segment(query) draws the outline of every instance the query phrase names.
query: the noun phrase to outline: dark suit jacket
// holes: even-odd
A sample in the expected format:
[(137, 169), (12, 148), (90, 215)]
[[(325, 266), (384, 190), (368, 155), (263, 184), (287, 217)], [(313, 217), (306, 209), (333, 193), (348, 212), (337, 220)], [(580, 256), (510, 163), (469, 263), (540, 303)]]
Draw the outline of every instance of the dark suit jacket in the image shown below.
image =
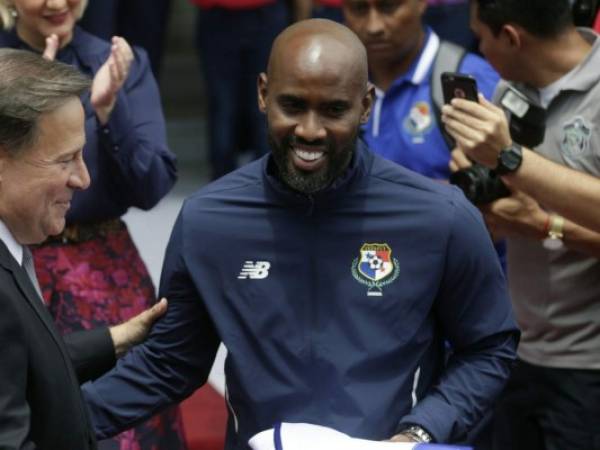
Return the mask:
[(114, 365), (114, 351), (108, 330), (104, 328), (87, 332), (76, 333), (62, 338), (54, 326), (52, 318), (38, 296), (24, 269), (16, 262), (2, 241), (0, 241), (0, 450), (20, 449), (61, 450), (87, 450), (96, 448), (96, 442), (91, 429), (85, 405), (80, 394), (79, 383), (98, 376)]

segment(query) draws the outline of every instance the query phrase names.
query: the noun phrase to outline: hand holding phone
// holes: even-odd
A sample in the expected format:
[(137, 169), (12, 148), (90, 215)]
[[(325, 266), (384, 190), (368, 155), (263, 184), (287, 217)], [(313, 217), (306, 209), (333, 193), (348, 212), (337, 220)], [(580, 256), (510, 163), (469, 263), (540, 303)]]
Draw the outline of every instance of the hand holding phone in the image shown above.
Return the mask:
[(449, 103), (454, 98), (462, 98), (473, 101), (478, 102), (478, 92), (476, 80), (470, 75), (453, 72), (444, 72), (441, 76), (442, 90), (445, 103)]

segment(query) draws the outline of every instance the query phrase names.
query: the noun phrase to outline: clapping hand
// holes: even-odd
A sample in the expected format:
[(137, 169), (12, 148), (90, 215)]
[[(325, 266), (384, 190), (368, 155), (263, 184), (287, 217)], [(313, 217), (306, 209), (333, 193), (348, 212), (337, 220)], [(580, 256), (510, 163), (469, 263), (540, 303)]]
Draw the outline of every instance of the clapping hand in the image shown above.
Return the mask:
[(46, 38), (45, 42), (46, 46), (42, 56), (44, 58), (51, 61), (55, 59), (59, 46), (59, 39), (56, 34), (52, 34)]
[(121, 37), (112, 37), (112, 43), (111, 52), (108, 58), (96, 74), (93, 81), (91, 92), (91, 103), (102, 126), (107, 123), (116, 102), (118, 92), (121, 88), (127, 78), (134, 57), (132, 49), (125, 39)]

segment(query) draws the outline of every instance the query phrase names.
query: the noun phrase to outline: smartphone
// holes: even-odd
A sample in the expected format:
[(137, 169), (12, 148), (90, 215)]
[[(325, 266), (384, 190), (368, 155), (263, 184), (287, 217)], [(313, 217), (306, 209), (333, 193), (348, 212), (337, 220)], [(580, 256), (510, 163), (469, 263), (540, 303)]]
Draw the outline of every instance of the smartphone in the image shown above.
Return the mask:
[(442, 90), (445, 103), (449, 103), (454, 98), (462, 98), (477, 102), (478, 100), (478, 92), (476, 80), (472, 76), (465, 74), (453, 72), (444, 72), (441, 76)]

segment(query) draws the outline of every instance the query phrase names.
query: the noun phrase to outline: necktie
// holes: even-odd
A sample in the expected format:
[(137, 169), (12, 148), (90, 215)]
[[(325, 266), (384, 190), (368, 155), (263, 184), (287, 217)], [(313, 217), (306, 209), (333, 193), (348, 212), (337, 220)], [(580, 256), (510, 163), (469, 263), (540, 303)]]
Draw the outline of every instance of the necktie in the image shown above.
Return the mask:
[(25, 270), (31, 282), (39, 296), (43, 303), (43, 298), (40, 286), (39, 285), (35, 271), (33, 260), (32, 252), (28, 248), (24, 246), (23, 249), (23, 261), (22, 266)]

